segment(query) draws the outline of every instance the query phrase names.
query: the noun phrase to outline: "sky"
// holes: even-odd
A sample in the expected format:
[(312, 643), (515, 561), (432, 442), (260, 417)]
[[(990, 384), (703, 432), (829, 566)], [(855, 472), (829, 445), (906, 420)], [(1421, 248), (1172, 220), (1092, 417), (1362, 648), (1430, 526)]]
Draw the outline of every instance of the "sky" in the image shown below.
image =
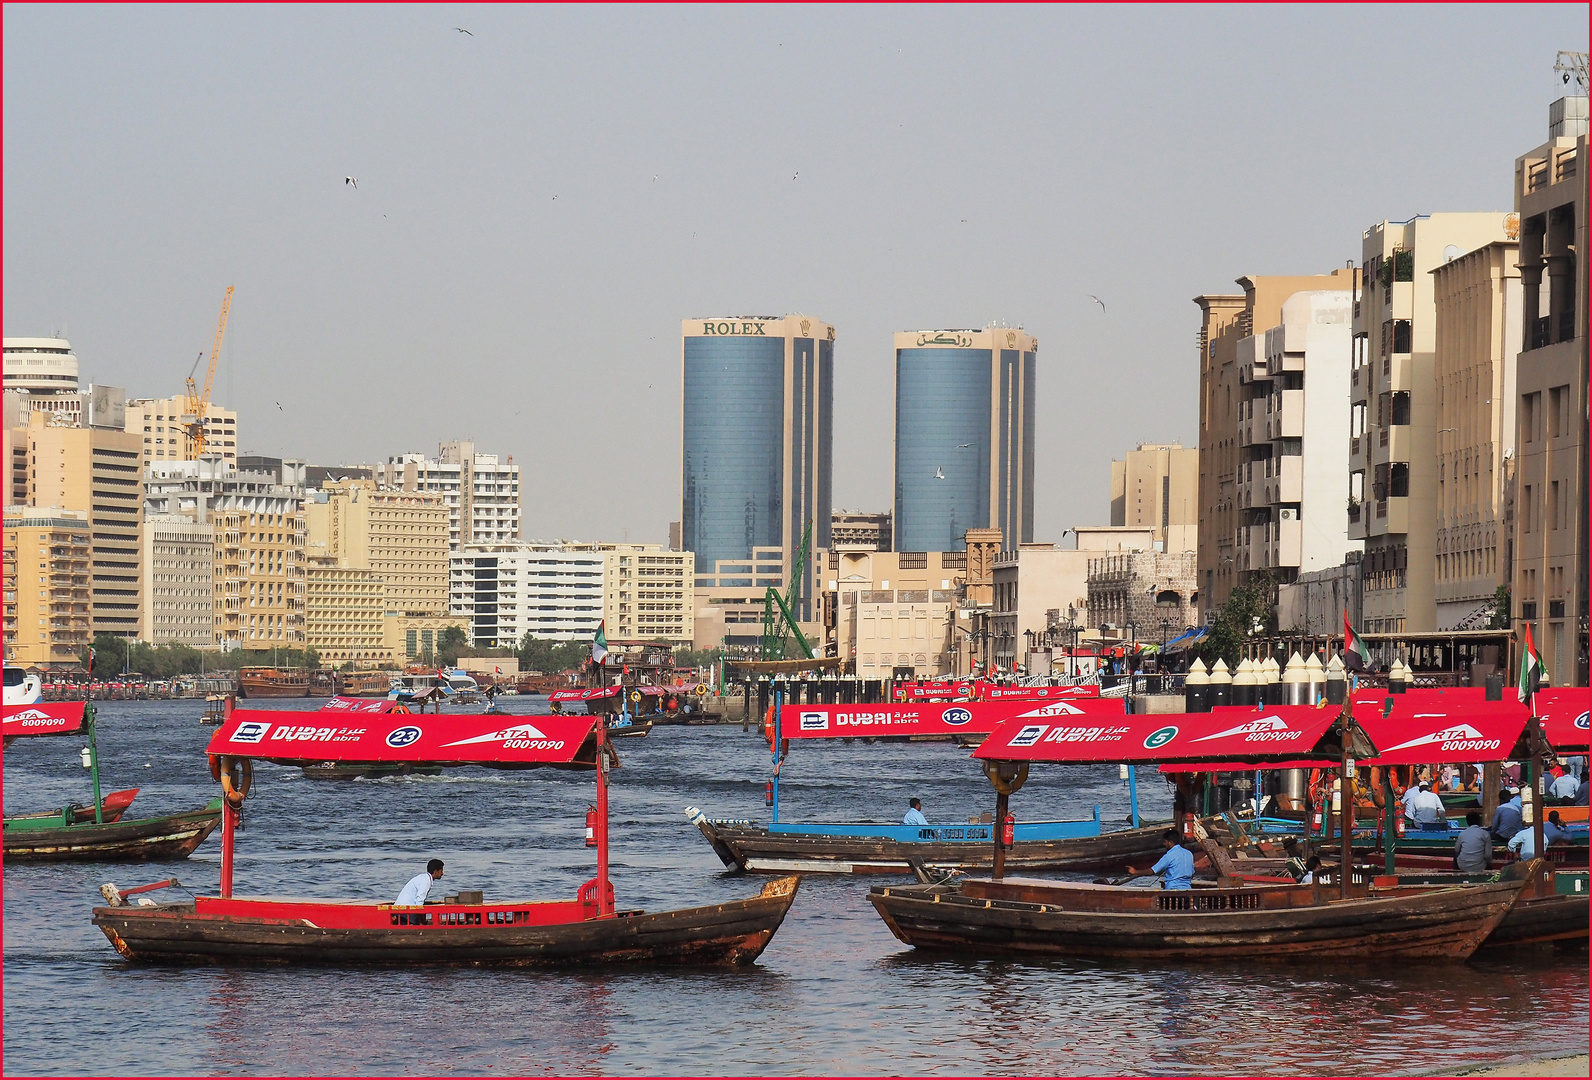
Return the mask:
[(1240, 275), (1325, 273), (1357, 257), (1363, 229), (1429, 212), (1511, 210), (1513, 159), (1546, 140), (1556, 50), (1587, 47), (1587, 6), (1081, 7), (84, 7), (4, 5), (4, 335), (68, 337), (87, 381), (125, 386), (131, 396), (173, 396), (212, 337), (225, 288), (236, 287), (214, 398), (239, 413), (240, 450), (327, 464), (365, 463), (463, 438), (522, 465), (526, 537), (663, 542), (680, 511), (680, 319), (696, 316), (803, 313), (836, 325), (834, 493), (837, 508), (888, 510), (893, 489), (893, 332), (910, 329), (1018, 324), (1039, 338), (1036, 541), (1109, 519), (1109, 462), (1143, 441), (1196, 443), (1198, 294), (1232, 292)]

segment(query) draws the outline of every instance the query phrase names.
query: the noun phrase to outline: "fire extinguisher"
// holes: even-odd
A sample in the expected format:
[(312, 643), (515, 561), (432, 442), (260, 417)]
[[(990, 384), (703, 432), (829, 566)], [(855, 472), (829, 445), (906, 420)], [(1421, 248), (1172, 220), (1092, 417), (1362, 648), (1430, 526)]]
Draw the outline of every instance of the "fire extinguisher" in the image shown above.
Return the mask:
[(1396, 833), (1399, 838), (1405, 837), (1406, 825), (1405, 820), (1402, 814), (1396, 816)]
[(774, 787), (771, 780), (765, 783), (765, 805), (772, 807), (774, 799)]
[(597, 809), (593, 806), (589, 806), (586, 815), (585, 847), (597, 847), (596, 835), (597, 817)]
[(1002, 827), (1002, 843), (1003, 847), (1008, 847), (1012, 846), (1014, 839), (1015, 817), (1009, 812), (1003, 820)]

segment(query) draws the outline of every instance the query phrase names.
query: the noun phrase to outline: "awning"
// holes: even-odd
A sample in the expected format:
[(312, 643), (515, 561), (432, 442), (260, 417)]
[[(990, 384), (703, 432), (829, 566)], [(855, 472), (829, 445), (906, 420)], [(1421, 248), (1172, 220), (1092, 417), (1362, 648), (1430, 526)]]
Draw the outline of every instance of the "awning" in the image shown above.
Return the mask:
[(1116, 722), (1125, 716), (1123, 699), (1083, 698), (1042, 704), (1031, 701), (933, 703), (890, 703), (855, 705), (795, 705), (781, 707), (781, 737), (791, 739), (854, 737), (988, 734), (1013, 717), (1073, 717), (1079, 722)]
[(21, 736), (53, 735), (72, 733), (83, 729), (87, 708), (87, 702), (40, 703), (30, 705), (4, 706), (0, 715), (0, 731), (6, 741)]
[[(563, 690), (553, 691), (548, 694), (549, 701), (584, 701), (605, 699), (624, 693), (626, 688), (618, 686), (603, 687), (579, 690)], [(640, 688), (649, 692), (655, 688)]]
[(1589, 707), (1592, 703), (1592, 692), (1585, 688), (1566, 687), (1539, 690), (1535, 697), (1535, 704), (1546, 740), (1558, 752), (1588, 751), (1589, 747)]
[(1328, 734), (1342, 712), (1338, 707), (1294, 706), (1219, 706), (1206, 713), (1184, 713), (1105, 716), (1102, 712), (1085, 717), (1022, 715), (1003, 722), (972, 755), (977, 759), (1074, 763), (1118, 763), (1186, 761), (1242, 761), (1259, 763), (1304, 758), (1319, 764), (1330, 764), (1341, 756), (1337, 738)]
[(1013, 700), (1024, 700), (1037, 701), (1063, 699), (1096, 698), (1100, 697), (1100, 688), (1096, 683), (1070, 686), (1003, 686), (980, 681), (977, 691), (978, 699), (984, 701)]
[(207, 747), (208, 754), (269, 760), (280, 764), (299, 765), (322, 763), (424, 763), (442, 765), (483, 765), (502, 768), (550, 767), (591, 768), (595, 761), (594, 725), (601, 719), (587, 714), (517, 718), (498, 716), (423, 715), (390, 713), (334, 717), (324, 712), (236, 709), (216, 731)]
[(1174, 638), (1167, 641), (1164, 647), (1164, 651), (1180, 650), (1201, 641), (1208, 634), (1208, 627), (1197, 627), (1188, 629)]
[(334, 696), (319, 708), (318, 712), (334, 712), (363, 714), (370, 713), (388, 713), (400, 708), (408, 709), (395, 701), (383, 698), (375, 699)]

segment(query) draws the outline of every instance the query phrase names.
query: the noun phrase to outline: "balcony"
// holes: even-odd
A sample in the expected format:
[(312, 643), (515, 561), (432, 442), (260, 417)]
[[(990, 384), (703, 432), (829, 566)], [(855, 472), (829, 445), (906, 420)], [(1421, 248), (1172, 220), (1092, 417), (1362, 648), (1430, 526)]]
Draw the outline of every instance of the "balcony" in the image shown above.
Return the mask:
[(1272, 426), (1274, 438), (1302, 438), (1304, 434), (1303, 414), (1304, 410), (1304, 389), (1283, 390), (1281, 394), (1280, 414), (1275, 414), (1276, 420)]
[(1277, 474), (1276, 497), (1273, 501), (1281, 503), (1298, 503), (1303, 501), (1303, 460), (1301, 455), (1285, 455), (1277, 459)]

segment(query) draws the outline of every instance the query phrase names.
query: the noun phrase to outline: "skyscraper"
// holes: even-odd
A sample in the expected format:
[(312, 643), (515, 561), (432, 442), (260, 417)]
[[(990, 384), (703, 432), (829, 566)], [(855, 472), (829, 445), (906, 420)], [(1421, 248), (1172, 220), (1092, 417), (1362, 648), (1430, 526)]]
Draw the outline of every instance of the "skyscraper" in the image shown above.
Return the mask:
[(982, 330), (933, 330), (895, 334), (896, 403), (894, 547), (901, 552), (961, 550), (968, 528), (1000, 528), (1005, 548), (1033, 540), (1034, 422), (1037, 340), (1019, 329), (992, 327)]
[[(783, 587), (807, 523), (813, 523), (812, 549), (829, 548), (831, 519), (833, 327), (815, 319), (792, 315), (685, 320), (682, 324), (683, 412), (682, 481), (682, 547), (695, 553), (697, 588), (760, 591), (767, 585)], [(814, 577), (811, 560), (802, 588), (802, 621), (809, 621)]]

